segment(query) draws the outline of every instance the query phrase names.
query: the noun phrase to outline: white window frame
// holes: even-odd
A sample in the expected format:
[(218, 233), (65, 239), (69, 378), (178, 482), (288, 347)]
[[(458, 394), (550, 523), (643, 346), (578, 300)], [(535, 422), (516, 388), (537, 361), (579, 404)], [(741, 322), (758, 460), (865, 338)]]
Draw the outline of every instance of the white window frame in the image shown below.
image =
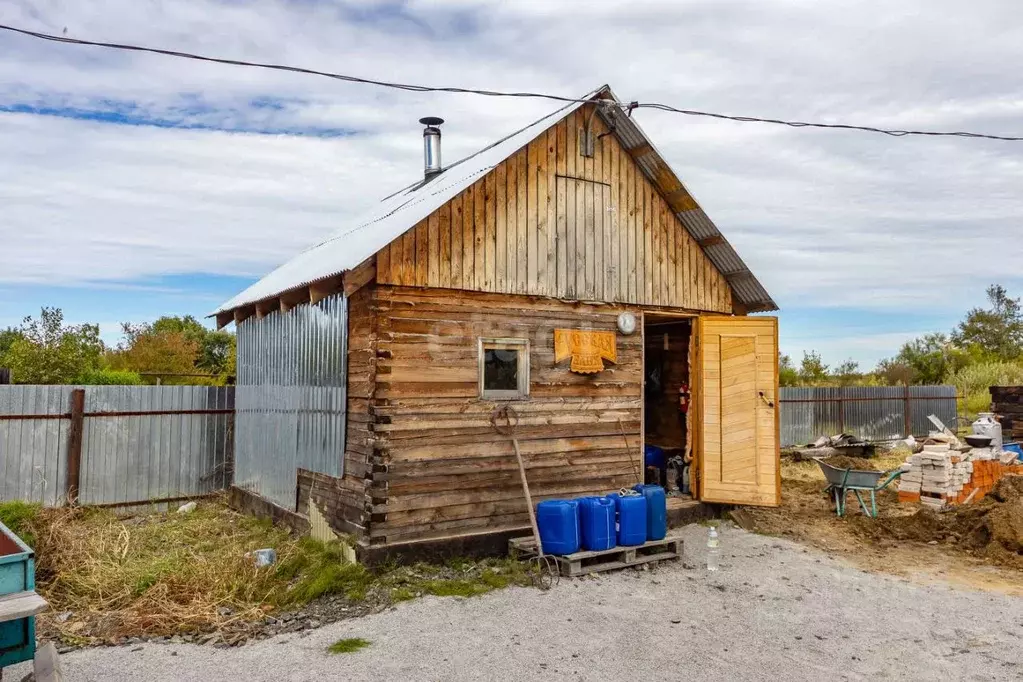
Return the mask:
[[(491, 338), (479, 337), (478, 342), (478, 375), (479, 397), (485, 400), (521, 400), (528, 399), (530, 382), (530, 347), (528, 339), (518, 338)], [(514, 390), (488, 390), (484, 389), (485, 365), (485, 350), (516, 350), (518, 354), (518, 362), (517, 373), (518, 387)]]

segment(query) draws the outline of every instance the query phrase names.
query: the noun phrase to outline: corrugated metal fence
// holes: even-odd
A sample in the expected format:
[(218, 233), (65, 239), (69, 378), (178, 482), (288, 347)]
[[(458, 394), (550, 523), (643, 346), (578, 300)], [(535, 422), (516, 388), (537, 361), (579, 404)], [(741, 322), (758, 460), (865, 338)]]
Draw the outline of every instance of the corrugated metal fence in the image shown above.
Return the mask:
[(283, 313), (276, 311), (262, 318), (251, 317), (238, 326), (238, 360), (236, 470), (235, 484), (290, 510), (296, 509), (297, 468), (337, 476), (342, 474), (346, 419), (346, 322), (347, 300), (341, 295), (335, 295), (311, 305), (303, 305)]
[[(64, 502), (69, 484), (68, 470), (73, 460), (70, 443), (73, 422), (80, 418), (81, 438), (78, 471), (78, 500), (84, 504), (118, 504), (139, 503), (199, 495), (225, 488), (230, 484), (233, 454), (234, 387), (166, 386), (44, 386), (16, 385), (0, 387), (0, 500), (20, 499), (55, 506)], [(73, 414), (72, 393), (78, 388), (84, 390), (84, 410), (78, 415)]]
[(957, 395), (955, 386), (896, 386), (892, 387), (837, 387), (781, 388), (780, 396), (781, 443), (783, 447), (809, 443), (824, 435), (850, 433), (868, 440), (880, 440), (927, 434), (933, 427), (926, 417), (933, 414), (939, 417), (945, 424), (954, 429), (957, 422)]

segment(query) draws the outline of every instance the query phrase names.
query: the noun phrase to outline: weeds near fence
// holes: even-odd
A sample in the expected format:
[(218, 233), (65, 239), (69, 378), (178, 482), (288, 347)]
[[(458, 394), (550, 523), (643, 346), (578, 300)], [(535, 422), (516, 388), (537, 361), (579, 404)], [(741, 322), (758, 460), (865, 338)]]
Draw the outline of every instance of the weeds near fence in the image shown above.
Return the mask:
[[(344, 563), (340, 546), (296, 537), (266, 521), (235, 513), (219, 501), (203, 502), (192, 513), (150, 513), (121, 518), (108, 510), (84, 508), (43, 509), (18, 503), (0, 505), (0, 513), (31, 538), (37, 557), (37, 590), (51, 602), (51, 610), (40, 617), (41, 634), (79, 645), (121, 641), (125, 638), (196, 634), (218, 630), (242, 631), (279, 610), (297, 611), (310, 601), (326, 596), (341, 597), (352, 603), (388, 604), (427, 595), (470, 597), (511, 585), (530, 584), (525, 566), (509, 560), (457, 561), (444, 565), (387, 566), (372, 570), (361, 565)], [(258, 569), (248, 554), (263, 547), (277, 550), (276, 564)]]
[(64, 508), (42, 510), (35, 524), (38, 590), (51, 602), (52, 611), (42, 622), (67, 641), (81, 643), (118, 639), (123, 636), (157, 636), (202, 631), (237, 621), (262, 617), (285, 593), (289, 584), (272, 569), (258, 568), (246, 554), (260, 548), (273, 547), (287, 560), (303, 550), (286, 532), (253, 518), (236, 514), (221, 505), (203, 504), (189, 514), (166, 513), (122, 518), (107, 510)]

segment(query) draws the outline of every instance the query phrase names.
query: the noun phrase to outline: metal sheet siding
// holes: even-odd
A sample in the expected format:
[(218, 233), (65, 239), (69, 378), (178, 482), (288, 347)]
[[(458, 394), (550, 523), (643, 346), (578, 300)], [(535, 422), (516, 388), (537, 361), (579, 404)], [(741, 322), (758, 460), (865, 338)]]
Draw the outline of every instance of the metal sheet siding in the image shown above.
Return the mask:
[[(80, 475), (80, 501), (84, 504), (116, 504), (209, 493), (227, 486), (230, 476), (232, 415), (228, 414), (182, 414), (115, 416), (94, 415), (98, 412), (136, 412), (166, 410), (232, 410), (234, 388), (187, 386), (86, 386)], [(70, 394), (75, 386), (17, 386), (0, 386), (0, 415), (58, 415), (62, 418), (0, 420), (0, 500), (20, 499), (50, 506), (62, 504), (66, 481)]]
[[(69, 419), (48, 419), (44, 420), (0, 420), (0, 501), (9, 500), (33, 501), (48, 506), (57, 506), (63, 494), (65, 483)], [(0, 385), (0, 415), (61, 415), (69, 412), (71, 386)]]
[(261, 319), (251, 318), (238, 327), (238, 375), (235, 444), (235, 484), (260, 495), (287, 509), (295, 509), (297, 471), (299, 467), (336, 476), (342, 475), (346, 419), (347, 299), (338, 294), (312, 305), (302, 305), (285, 313), (275, 312)]
[[(206, 494), (226, 487), (230, 432), (230, 414), (153, 414), (127, 416), (87, 417), (84, 422), (80, 491), (80, 501), (84, 504), (109, 504)], [(233, 388), (224, 387), (185, 386), (103, 386), (86, 389), (85, 413), (103, 412), (184, 411), (231, 409)]]
[(882, 440), (906, 437), (906, 411), (908, 406), (910, 431), (913, 435), (924, 435), (933, 428), (926, 416), (933, 414), (937, 416), (952, 429), (957, 422), (956, 390), (954, 386), (915, 386), (908, 388), (898, 387), (832, 387), (782, 388), (780, 393), (781, 441), (783, 447), (808, 444), (821, 436), (829, 436), (844, 432), (853, 434), (868, 440)]

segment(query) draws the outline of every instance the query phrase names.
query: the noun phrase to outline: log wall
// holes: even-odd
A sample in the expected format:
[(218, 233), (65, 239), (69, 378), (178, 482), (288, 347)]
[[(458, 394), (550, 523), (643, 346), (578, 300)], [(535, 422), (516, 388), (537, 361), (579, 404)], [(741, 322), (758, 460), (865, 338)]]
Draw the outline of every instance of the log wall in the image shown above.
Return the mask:
[[(729, 313), (734, 312), (730, 287), (614, 134), (599, 138), (592, 159), (579, 154), (579, 136), (591, 109), (584, 106), (547, 130), (378, 253), (377, 281), (385, 284), (548, 296), (561, 299), (630, 303)], [(608, 131), (598, 116), (593, 121), (595, 137)]]
[(368, 537), (370, 508), (369, 493), (374, 453), (374, 427), (371, 407), (375, 388), (376, 366), (376, 313), (374, 306), (376, 288), (371, 285), (362, 288), (350, 296), (348, 310), (347, 421), (343, 476), (333, 482), (331, 516), (330, 520), (335, 530), (351, 534), (362, 541)]
[[(527, 527), (528, 520), (512, 443), (492, 426), (491, 415), (500, 404), (510, 404), (520, 418), (514, 432), (520, 442), (534, 500), (608, 491), (638, 482), (641, 474), (642, 335), (617, 336), (618, 363), (595, 375), (572, 374), (567, 361), (554, 366), (554, 328), (614, 330), (622, 306), (562, 302), (530, 297), (378, 286), (374, 298), (376, 313), (376, 384), (371, 408), (375, 449), (371, 491), (372, 515), (369, 531), (371, 545), (392, 544)], [(526, 337), (530, 343), (530, 394), (528, 400), (495, 403), (478, 398), (478, 337)]]

